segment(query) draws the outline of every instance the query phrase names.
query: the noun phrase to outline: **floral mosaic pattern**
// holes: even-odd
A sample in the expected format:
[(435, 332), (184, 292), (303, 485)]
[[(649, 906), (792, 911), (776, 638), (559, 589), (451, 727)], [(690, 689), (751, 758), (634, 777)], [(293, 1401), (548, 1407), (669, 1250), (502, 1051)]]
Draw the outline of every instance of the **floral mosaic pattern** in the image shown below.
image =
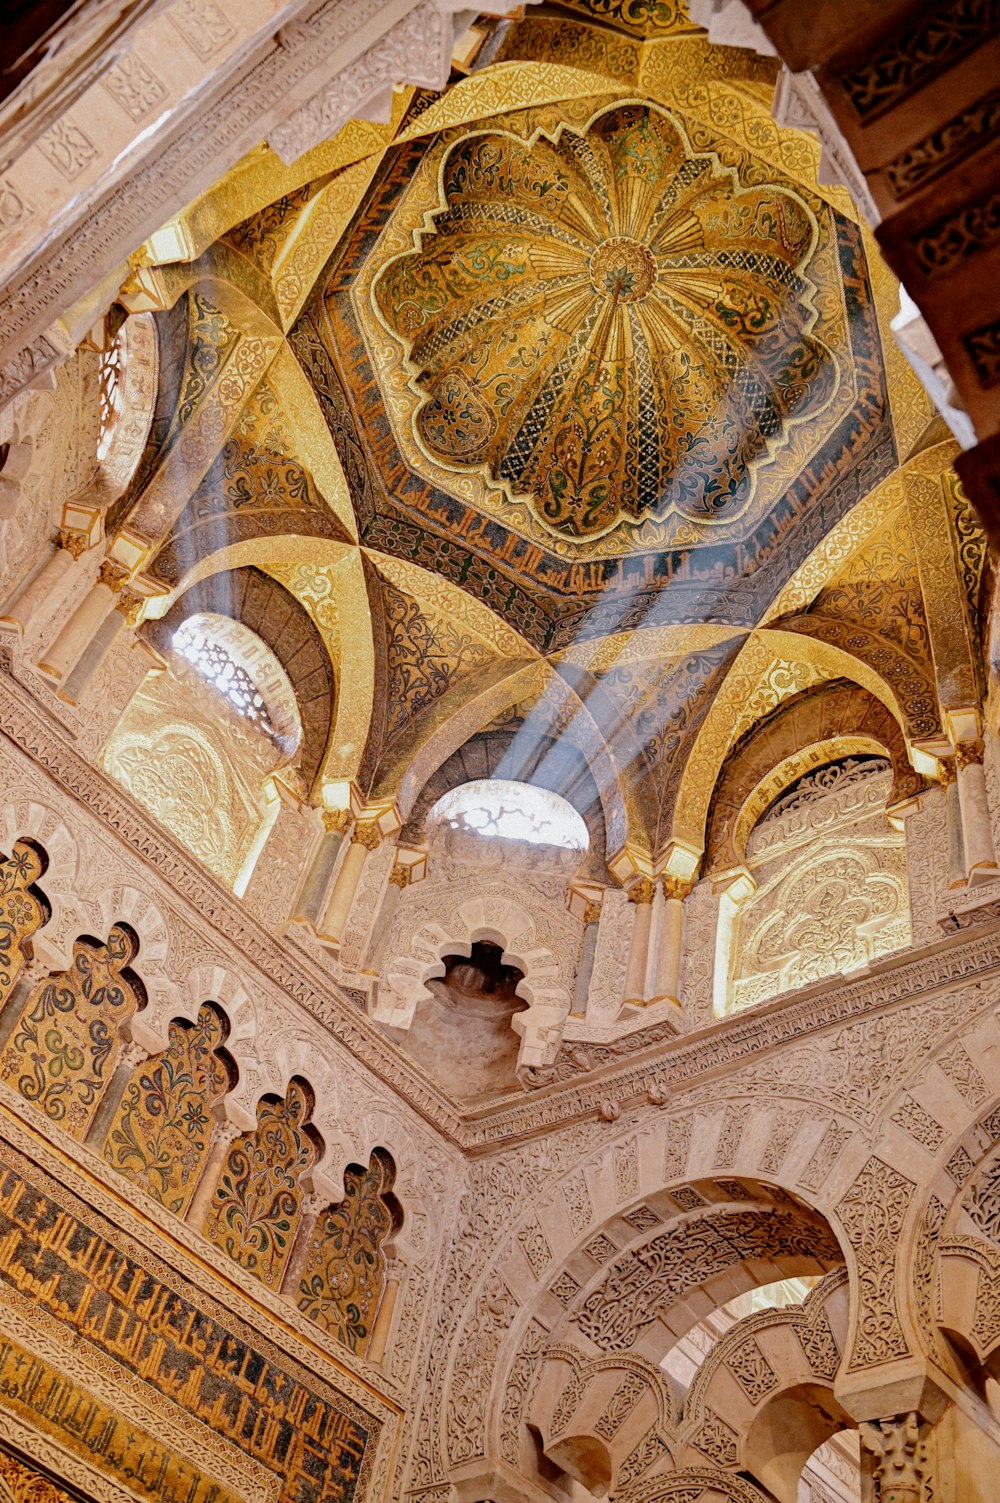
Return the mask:
[(754, 493), (756, 464), (785, 441), (793, 424), (822, 412), (839, 384), (837, 362), (815, 333), (814, 289), (806, 272), (818, 240), (815, 216), (789, 185), (745, 185), (711, 153), (695, 153), (678, 122), (653, 105), (629, 102), (601, 110), (581, 133), (569, 127), (526, 143), (499, 131), (470, 135), (452, 146), (441, 172), (441, 202), (430, 229), (416, 231), (417, 248), (391, 260), (374, 284), (379, 315), (402, 342), (423, 401), (415, 419), (418, 440), (430, 457), (451, 467), (477, 468), (532, 505), (540, 522), (557, 537), (586, 538), (673, 512), (692, 521), (729, 522), (744, 513)]
[(345, 1197), (338, 1205), (330, 1207), (318, 1221), (308, 1252), (298, 1293), (298, 1308), (353, 1352), (365, 1352), (384, 1285), (386, 1264), (382, 1246), (398, 1221), (392, 1197), (388, 1195), (392, 1169), (375, 1154), (366, 1172), (356, 1165), (344, 1172)]
[(145, 1001), (139, 983), (125, 972), (139, 945), (131, 931), (117, 924), (112, 928), (105, 946), (83, 938), (75, 944), (71, 967), (37, 986), (27, 1001), (19, 1021), (0, 1057), (0, 1076), (15, 1085), (20, 1094), (77, 1139), (83, 1140), (123, 1047), (121, 1027)]
[(305, 1085), (293, 1080), (283, 1101), (265, 1097), (259, 1105), (256, 1131), (242, 1135), (232, 1146), (205, 1218), (204, 1234), (234, 1260), (271, 1288), (279, 1287), (300, 1220), (305, 1191), (302, 1181), (317, 1159), (317, 1147), (305, 1128), (312, 1104)]
[(195, 1025), (177, 1021), (170, 1024), (168, 1048), (153, 1060), (144, 1061), (133, 1070), (103, 1150), (106, 1161), (176, 1215), (183, 1215), (195, 1190), (209, 1154), (213, 1121), (211, 1107), (231, 1085), (231, 1074), (220, 1052), (227, 1031), (223, 1020), (213, 1006), (202, 1006)]
[(45, 870), (45, 861), (32, 844), (18, 840), (14, 845), (11, 856), (0, 860), (0, 1004), (9, 996), (25, 961), (23, 945), (43, 924), (48, 916), (47, 909), (32, 887)]

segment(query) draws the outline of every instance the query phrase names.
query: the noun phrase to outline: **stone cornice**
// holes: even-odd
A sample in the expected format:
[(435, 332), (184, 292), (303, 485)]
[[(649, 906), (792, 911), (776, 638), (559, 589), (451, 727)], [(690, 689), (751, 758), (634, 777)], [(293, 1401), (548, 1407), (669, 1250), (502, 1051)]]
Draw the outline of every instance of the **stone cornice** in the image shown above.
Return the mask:
[(525, 1097), (510, 1097), (478, 1112), (463, 1114), (395, 1049), (321, 969), (260, 927), (233, 896), (220, 886), (123, 790), (84, 760), (67, 742), (64, 732), (6, 674), (0, 674), (0, 722), (8, 739), (157, 872), (192, 910), (192, 921), (215, 928), (225, 941), (324, 1027), (345, 1048), (457, 1146), (478, 1153), (598, 1115), (611, 1103), (621, 1106), (651, 1098), (669, 1106), (673, 1093), (699, 1079), (730, 1071), (776, 1049), (826, 1029), (910, 1002), (924, 994), (1000, 974), (1000, 921), (991, 902), (980, 912), (980, 926), (886, 961), (850, 980), (823, 982), (734, 1018), (722, 1019), (694, 1035), (668, 1038), (629, 1058), (619, 1054), (578, 1080), (550, 1084)]

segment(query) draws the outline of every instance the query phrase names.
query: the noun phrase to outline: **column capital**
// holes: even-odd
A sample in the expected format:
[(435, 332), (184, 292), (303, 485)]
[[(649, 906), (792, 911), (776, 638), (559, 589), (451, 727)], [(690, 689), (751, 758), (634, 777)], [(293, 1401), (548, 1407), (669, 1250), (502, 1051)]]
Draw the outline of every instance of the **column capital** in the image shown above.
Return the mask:
[(637, 905), (652, 904), (655, 894), (655, 883), (651, 878), (644, 876), (639, 876), (629, 886), (627, 890), (628, 901)]
[(582, 922), (585, 927), (599, 923), (602, 911), (602, 903), (594, 900), (587, 900), (584, 907), (582, 915)]
[(374, 821), (366, 821), (356, 824), (352, 837), (352, 843), (362, 846), (370, 853), (375, 851), (381, 843), (382, 836), (378, 826)]
[(74, 560), (78, 560), (89, 548), (89, 541), (86, 533), (78, 529), (63, 527), (56, 534), (56, 546), (69, 552)]
[(215, 1149), (221, 1147), (227, 1147), (246, 1131), (228, 1118), (223, 1121), (218, 1122), (212, 1127), (210, 1138), (210, 1148)]
[(875, 1456), (875, 1473), (880, 1486), (880, 1496), (901, 1503), (918, 1503), (923, 1495), (923, 1485), (926, 1475), (926, 1448), (923, 1441), (919, 1416), (913, 1411), (906, 1414), (863, 1423), (861, 1427), (862, 1442)]
[(939, 768), (938, 779), (943, 788), (947, 788), (955, 783), (957, 775), (956, 760), (953, 756), (939, 759)]
[(127, 1046), (122, 1053), (120, 1062), (131, 1070), (151, 1057), (150, 1051), (141, 1044), (133, 1040)]
[(673, 900), (684, 901), (690, 894), (695, 884), (693, 880), (680, 878), (666, 873), (661, 876), (662, 887), (664, 898), (669, 901)]
[(123, 616), (128, 627), (135, 627), (146, 599), (127, 586), (122, 584), (117, 591), (118, 597), (114, 608)]
[(98, 582), (104, 585), (117, 595), (121, 590), (130, 576), (129, 571), (126, 567), (115, 560), (108, 558), (103, 561), (98, 572)]
[(388, 879), (389, 884), (402, 890), (410, 884), (412, 877), (411, 866), (396, 862), (390, 872)]
[(345, 835), (353, 820), (353, 815), (349, 809), (323, 809), (321, 816), (324, 829), (327, 834)]
[(977, 765), (983, 762), (985, 753), (984, 742), (982, 737), (957, 743), (955, 749), (955, 761), (959, 774), (971, 765)]

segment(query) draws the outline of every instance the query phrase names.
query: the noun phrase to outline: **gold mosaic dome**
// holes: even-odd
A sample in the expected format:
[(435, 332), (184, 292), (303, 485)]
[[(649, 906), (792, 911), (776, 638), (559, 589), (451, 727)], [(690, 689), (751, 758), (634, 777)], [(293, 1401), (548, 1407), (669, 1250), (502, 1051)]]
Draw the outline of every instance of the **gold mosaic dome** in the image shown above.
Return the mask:
[(440, 169), (439, 205), (413, 234), (414, 248), (388, 261), (374, 283), (375, 304), (389, 331), (403, 342), (412, 387), (421, 397), (414, 421), (416, 442), (431, 460), (456, 470), (474, 469), (530, 506), (545, 529), (565, 539), (600, 537), (620, 525), (675, 514), (695, 522), (734, 521), (753, 496), (756, 464), (786, 441), (794, 425), (823, 411), (839, 384), (836, 358), (816, 332), (815, 288), (807, 273), (818, 239), (814, 214), (789, 186), (743, 183), (713, 152), (695, 151), (675, 117), (647, 102), (601, 108), (581, 129), (568, 126), (524, 140), (498, 129), (463, 137), (450, 148)]

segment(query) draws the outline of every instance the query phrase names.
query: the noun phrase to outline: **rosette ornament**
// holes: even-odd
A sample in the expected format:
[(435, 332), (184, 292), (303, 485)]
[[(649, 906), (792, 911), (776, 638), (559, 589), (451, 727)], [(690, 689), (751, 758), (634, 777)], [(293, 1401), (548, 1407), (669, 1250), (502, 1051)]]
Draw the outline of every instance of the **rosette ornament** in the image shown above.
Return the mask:
[(806, 203), (788, 185), (746, 185), (712, 153), (693, 151), (678, 121), (652, 104), (628, 103), (604, 108), (581, 132), (565, 125), (552, 138), (540, 133), (528, 142), (497, 129), (470, 135), (450, 147), (440, 173), (440, 205), (414, 235), (414, 248), (388, 261), (373, 286), (378, 314), (403, 346), (420, 404), (415, 417), (416, 440), (431, 460), (454, 469), (477, 468), (513, 497), (526, 498), (551, 532), (566, 539), (593, 537), (675, 511), (690, 519), (732, 521), (744, 512), (753, 493), (755, 465), (784, 442), (792, 425), (816, 415), (829, 402), (838, 380), (835, 358), (812, 331), (817, 321), (807, 269), (817, 241), (816, 221)]

